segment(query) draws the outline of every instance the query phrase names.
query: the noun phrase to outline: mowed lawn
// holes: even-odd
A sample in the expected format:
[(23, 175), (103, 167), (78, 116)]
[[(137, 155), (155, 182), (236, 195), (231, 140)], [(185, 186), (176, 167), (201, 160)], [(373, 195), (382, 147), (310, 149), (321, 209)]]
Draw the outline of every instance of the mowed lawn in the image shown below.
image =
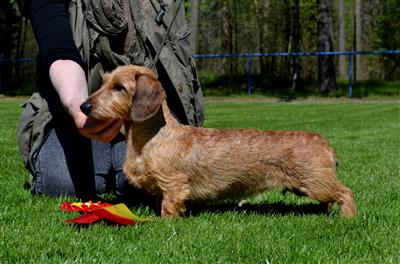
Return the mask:
[[(60, 202), (72, 198), (60, 198), (34, 197), (22, 187), (28, 175), (19, 159), (15, 135), (22, 101), (18, 99), (0, 99), (0, 263), (400, 263), (400, 110), (399, 101), (366, 101), (296, 102), (288, 103), (266, 102), (209, 102), (206, 106), (206, 127), (228, 128), (233, 127), (266, 129), (271, 130), (312, 130), (320, 133), (329, 140), (337, 152), (339, 160), (338, 179), (353, 190), (358, 209), (357, 217), (350, 220), (340, 219), (338, 207), (329, 215), (323, 214), (316, 203), (305, 197), (298, 197), (288, 192), (285, 196), (279, 191), (269, 192), (251, 199), (251, 203), (241, 208), (232, 203), (202, 206), (184, 219), (172, 220), (160, 220), (150, 223), (127, 227), (122, 227), (99, 223), (83, 228), (76, 227), (63, 221), (76, 215), (59, 211)], [(133, 212), (143, 215), (155, 215), (151, 209), (130, 207)]]

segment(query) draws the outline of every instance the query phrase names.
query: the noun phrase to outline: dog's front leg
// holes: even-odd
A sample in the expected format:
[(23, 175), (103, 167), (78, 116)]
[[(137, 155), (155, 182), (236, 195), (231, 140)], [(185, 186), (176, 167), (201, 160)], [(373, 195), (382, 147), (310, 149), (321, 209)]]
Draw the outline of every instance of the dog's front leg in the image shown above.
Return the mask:
[(174, 218), (181, 217), (183, 214), (185, 210), (184, 201), (180, 201), (174, 198), (175, 197), (170, 197), (170, 195), (165, 195), (164, 193), (164, 197), (162, 201), (161, 207), (161, 217), (164, 218)]
[(188, 197), (190, 192), (186, 177), (174, 177), (172, 181), (164, 187), (163, 196), (161, 206), (161, 218), (170, 218), (181, 217), (184, 213), (186, 209), (184, 204)]

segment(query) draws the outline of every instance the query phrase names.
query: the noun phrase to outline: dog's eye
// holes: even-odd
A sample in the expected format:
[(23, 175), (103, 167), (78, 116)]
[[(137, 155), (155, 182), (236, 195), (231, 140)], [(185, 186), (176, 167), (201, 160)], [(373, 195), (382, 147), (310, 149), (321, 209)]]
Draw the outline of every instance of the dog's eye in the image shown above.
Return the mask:
[(113, 90), (115, 91), (119, 91), (117, 92), (124, 90), (124, 87), (122, 85), (118, 84), (117, 84), (113, 86)]

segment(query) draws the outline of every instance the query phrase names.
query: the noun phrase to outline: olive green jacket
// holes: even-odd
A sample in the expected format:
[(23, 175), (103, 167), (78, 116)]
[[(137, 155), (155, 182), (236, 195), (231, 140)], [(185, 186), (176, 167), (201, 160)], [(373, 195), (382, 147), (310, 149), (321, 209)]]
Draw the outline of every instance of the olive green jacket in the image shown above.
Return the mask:
[[(184, 8), (181, 0), (82, 0), (71, 0), (69, 9), (70, 21), (75, 43), (83, 58), (88, 66), (87, 73), (89, 93), (97, 89), (101, 84), (100, 71), (111, 70), (119, 65), (132, 64), (147, 66), (164, 78), (164, 87), (169, 97), (174, 98), (173, 107), (181, 112), (180, 121), (191, 125), (200, 126), (204, 120), (203, 98), (193, 58), (189, 39), (190, 31), (185, 17)], [(40, 148), (49, 129), (53, 115), (50, 105), (59, 99), (39, 89), (28, 101), (21, 116), (17, 133), (17, 138), (22, 160), (27, 168), (32, 171), (35, 155)], [(113, 41), (120, 36), (122, 31), (124, 35), (124, 48), (115, 52), (112, 47)]]

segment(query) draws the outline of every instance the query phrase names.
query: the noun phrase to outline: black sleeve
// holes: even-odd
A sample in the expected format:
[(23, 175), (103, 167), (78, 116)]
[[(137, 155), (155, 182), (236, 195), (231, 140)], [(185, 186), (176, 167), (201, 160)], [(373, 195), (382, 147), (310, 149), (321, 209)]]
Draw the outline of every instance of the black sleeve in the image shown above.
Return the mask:
[(69, 1), (61, 0), (31, 0), (26, 2), (29, 6), (29, 15), (34, 33), (39, 47), (39, 59), (44, 66), (44, 70), (48, 73), (51, 64), (58, 59), (68, 59), (77, 62), (85, 70), (85, 64), (76, 47), (73, 38), (72, 32), (69, 21), (68, 8)]

